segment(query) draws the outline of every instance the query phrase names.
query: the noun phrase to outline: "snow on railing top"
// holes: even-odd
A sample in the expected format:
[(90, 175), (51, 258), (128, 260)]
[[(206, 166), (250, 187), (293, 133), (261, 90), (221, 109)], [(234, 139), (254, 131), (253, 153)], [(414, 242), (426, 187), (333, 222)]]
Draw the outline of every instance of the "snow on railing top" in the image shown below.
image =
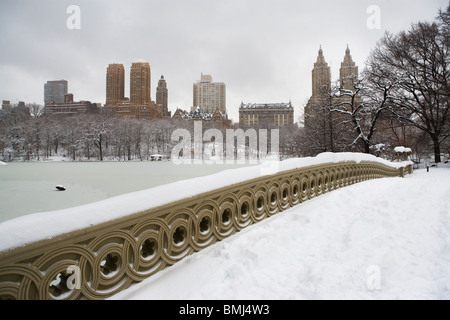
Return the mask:
[(407, 148), (402, 146), (397, 146), (399, 147), (395, 147), (394, 150), (395, 152), (400, 153), (408, 153), (412, 152), (411, 148)]
[(18, 247), (41, 240), (49, 239), (62, 234), (86, 228), (137, 213), (146, 210), (164, 205), (200, 194), (264, 176), (295, 169), (328, 163), (349, 162), (359, 163), (363, 161), (377, 162), (395, 168), (406, 167), (411, 162), (398, 162), (394, 163), (368, 154), (352, 153), (324, 153), (315, 157), (297, 158), (280, 161), (271, 161), (258, 165), (235, 169), (226, 170), (212, 175), (186, 180), (179, 181), (145, 190), (122, 195), (101, 201), (66, 209), (31, 214), (19, 217), (0, 223), (0, 252)]

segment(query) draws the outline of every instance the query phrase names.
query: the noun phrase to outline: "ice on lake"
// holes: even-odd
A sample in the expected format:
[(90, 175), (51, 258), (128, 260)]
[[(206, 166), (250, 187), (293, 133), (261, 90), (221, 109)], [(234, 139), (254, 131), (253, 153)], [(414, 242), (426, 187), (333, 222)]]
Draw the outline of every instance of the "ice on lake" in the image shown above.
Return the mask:
[[(244, 165), (230, 164), (216, 164), (212, 165), (206, 164), (175, 164), (169, 161), (147, 162), (12, 162), (0, 167), (0, 222), (31, 213), (63, 209), (94, 202), (130, 192), (138, 191), (173, 182), (212, 174), (224, 170), (241, 167)], [(56, 185), (63, 185), (67, 191), (61, 192), (56, 189)]]

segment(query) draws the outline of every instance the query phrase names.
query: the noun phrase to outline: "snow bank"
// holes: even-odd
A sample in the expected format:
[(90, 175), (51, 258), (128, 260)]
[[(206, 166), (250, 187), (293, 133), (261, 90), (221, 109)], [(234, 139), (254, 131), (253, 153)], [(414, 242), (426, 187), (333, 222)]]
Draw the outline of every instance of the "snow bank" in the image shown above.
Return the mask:
[(206, 192), (265, 175), (313, 165), (327, 163), (373, 161), (397, 168), (405, 165), (405, 163), (393, 163), (372, 155), (355, 153), (324, 153), (314, 157), (290, 159), (279, 162), (270, 161), (268, 165), (264, 163), (260, 165), (228, 170), (204, 177), (180, 181), (137, 192), (122, 195), (98, 202), (67, 209), (36, 213), (23, 216), (0, 223), (0, 252), (30, 243), (88, 227), (179, 200), (189, 198), (195, 195)]
[(433, 299), (450, 300), (450, 175), (450, 169), (443, 168), (432, 171), (418, 170), (404, 178), (390, 178), (367, 181), (328, 193), (301, 204), (249, 227), (234, 235), (186, 258), (174, 265), (115, 295), (110, 299), (177, 300), (247, 300), (306, 299), (310, 300), (327, 299), (377, 299), (386, 300)]
[(7, 164), (7, 163), (0, 161), (0, 166), (6, 166)]

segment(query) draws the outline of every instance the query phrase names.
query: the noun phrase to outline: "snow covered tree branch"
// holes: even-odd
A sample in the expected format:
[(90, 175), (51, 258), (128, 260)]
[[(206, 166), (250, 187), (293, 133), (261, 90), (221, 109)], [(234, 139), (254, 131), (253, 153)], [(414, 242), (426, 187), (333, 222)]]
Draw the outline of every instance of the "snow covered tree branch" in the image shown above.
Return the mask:
[(389, 110), (401, 121), (405, 121), (428, 134), (433, 143), (435, 162), (441, 162), (440, 144), (449, 137), (450, 105), (450, 67), (449, 8), (446, 13), (442, 12), (434, 23), (422, 22), (413, 25), (410, 30), (401, 32), (396, 35), (386, 34), (371, 54), (369, 61), (372, 65), (372, 72), (379, 76), (380, 80), (391, 85), (389, 103)]

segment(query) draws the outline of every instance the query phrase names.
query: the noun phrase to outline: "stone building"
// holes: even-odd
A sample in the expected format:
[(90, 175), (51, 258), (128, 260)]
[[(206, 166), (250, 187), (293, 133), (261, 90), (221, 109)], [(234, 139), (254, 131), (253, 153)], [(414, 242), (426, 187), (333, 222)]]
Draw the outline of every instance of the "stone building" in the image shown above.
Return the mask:
[(151, 71), (150, 66), (148, 62), (134, 62), (131, 67), (130, 74), (130, 104), (133, 106), (141, 106), (149, 104), (151, 100)]
[(327, 104), (328, 93), (331, 88), (331, 73), (330, 68), (324, 57), (321, 46), (318, 52), (318, 56), (313, 68), (312, 73), (312, 95), (309, 100), (305, 108), (304, 113), (304, 117), (305, 127), (309, 128), (313, 126), (312, 119), (317, 116), (321, 115), (322, 113), (321, 107)]
[(106, 108), (112, 111), (117, 117), (126, 118), (146, 119), (159, 118), (163, 117), (163, 112), (156, 102), (151, 100), (151, 70), (148, 62), (135, 62), (131, 64), (130, 75), (130, 98), (124, 97), (124, 78), (123, 65), (119, 64), (111, 64), (108, 66), (106, 80), (107, 95)]
[(64, 101), (60, 103), (53, 102), (49, 102), (45, 105), (44, 112), (45, 115), (65, 115), (63, 116), (89, 113), (98, 113), (100, 110), (98, 105), (89, 101), (74, 101), (73, 94), (64, 94)]
[[(318, 151), (335, 151), (340, 150), (339, 144), (347, 143), (343, 140), (348, 136), (348, 116), (340, 112), (329, 110), (336, 109), (343, 111), (348, 107), (347, 103), (351, 101), (351, 97), (342, 95), (346, 93), (354, 94), (355, 90), (354, 85), (358, 79), (358, 68), (352, 59), (348, 45), (347, 47), (344, 58), (340, 65), (339, 80), (339, 87), (331, 88), (331, 75), (330, 68), (325, 59), (321, 46), (312, 72), (312, 94), (307, 104), (304, 109), (304, 122), (306, 133), (310, 140), (315, 142), (314, 148)], [(340, 93), (340, 97), (331, 94), (332, 89), (336, 93)], [(356, 95), (354, 103), (359, 103), (359, 97)]]
[(63, 103), (64, 101), (64, 95), (68, 93), (68, 82), (65, 80), (55, 80), (53, 81), (48, 81), (44, 85), (44, 103), (46, 104), (51, 102), (56, 103)]
[(106, 82), (106, 106), (113, 106), (119, 103), (125, 99), (125, 70), (123, 64), (119, 64), (115, 63), (116, 64), (109, 64), (107, 69)]
[(163, 74), (158, 82), (158, 85), (156, 91), (156, 103), (161, 109), (164, 117), (170, 117), (171, 115), (169, 111), (168, 110), (168, 92), (166, 80), (165, 80)]
[[(322, 48), (320, 47), (318, 54), (317, 60), (312, 71), (312, 95), (309, 100), (304, 112), (305, 116), (305, 127), (313, 125), (310, 121), (312, 117), (322, 116), (324, 113), (324, 107), (338, 105), (343, 98), (331, 98), (330, 94), (331, 88), (331, 75), (330, 68), (324, 57)], [(339, 82), (341, 91), (342, 90), (354, 91), (353, 83), (358, 79), (358, 68), (352, 58), (349, 49), (347, 45), (343, 62), (341, 62), (340, 75)]]
[(205, 75), (201, 74), (201, 80), (193, 84), (193, 105), (190, 112), (195, 112), (198, 106), (202, 110), (207, 113), (213, 113), (217, 108), (220, 112), (225, 113), (226, 111), (226, 87), (225, 83), (221, 82), (213, 82), (211, 75)]
[(353, 84), (355, 80), (357, 80), (359, 74), (358, 69), (358, 68), (353, 60), (351, 56), (349, 47), (347, 46), (343, 62), (341, 62), (340, 75), (340, 84), (342, 89), (351, 91), (354, 90)]
[(211, 113), (205, 112), (198, 106), (195, 111), (188, 112), (184, 110), (178, 108), (174, 113), (172, 117), (173, 120), (178, 120), (178, 121), (182, 120), (191, 122), (196, 121), (202, 121), (203, 123), (218, 127), (227, 127), (231, 126), (231, 121), (226, 113), (223, 113), (217, 109)]
[(244, 104), (242, 101), (239, 111), (239, 126), (243, 128), (246, 127), (257, 127), (261, 128), (274, 127), (281, 127), (293, 124), (294, 122), (294, 109), (291, 103), (270, 103), (260, 104), (252, 103)]
[(3, 100), (2, 103), (2, 110), (7, 110), (11, 108), (11, 102), (8, 100)]

